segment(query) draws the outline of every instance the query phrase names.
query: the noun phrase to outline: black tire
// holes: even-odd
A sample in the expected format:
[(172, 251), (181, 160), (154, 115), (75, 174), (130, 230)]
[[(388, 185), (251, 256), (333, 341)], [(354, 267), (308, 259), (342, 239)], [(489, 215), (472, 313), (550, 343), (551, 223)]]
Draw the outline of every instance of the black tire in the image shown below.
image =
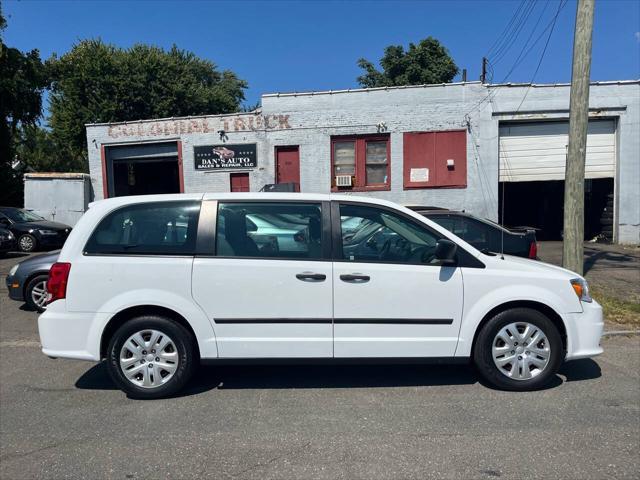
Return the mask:
[[(124, 391), (130, 398), (143, 399), (155, 399), (170, 396), (182, 389), (192, 376), (198, 363), (196, 356), (195, 341), (191, 333), (178, 323), (165, 317), (154, 315), (145, 315), (130, 320), (123, 324), (114, 334), (109, 342), (107, 352), (107, 368), (111, 377), (118, 387)], [(147, 388), (136, 385), (125, 376), (120, 366), (120, 353), (125, 342), (135, 333), (148, 329), (153, 329), (169, 336), (175, 345), (178, 356), (178, 366), (173, 376), (165, 383), (157, 387)]]
[(40, 274), (30, 279), (25, 288), (24, 293), (24, 299), (26, 304), (33, 310), (35, 310), (41, 313), (46, 310), (46, 305), (38, 304), (34, 298), (34, 288), (41, 288), (44, 281), (45, 285), (45, 294), (46, 292), (46, 283), (48, 278), (48, 274)]
[(37, 249), (37, 239), (33, 235), (29, 234), (24, 234), (19, 237), (17, 242), (19, 251), (27, 253), (31, 253)]
[[(527, 308), (514, 308), (497, 314), (484, 325), (478, 335), (474, 346), (473, 359), (479, 373), (491, 386), (504, 390), (513, 391), (529, 391), (544, 388), (556, 374), (564, 358), (564, 350), (560, 333), (552, 321), (539, 311)], [(501, 372), (494, 362), (492, 355), (493, 340), (502, 328), (514, 322), (527, 322), (541, 329), (549, 341), (550, 355), (549, 362), (539, 374), (530, 379), (522, 380), (513, 379)]]

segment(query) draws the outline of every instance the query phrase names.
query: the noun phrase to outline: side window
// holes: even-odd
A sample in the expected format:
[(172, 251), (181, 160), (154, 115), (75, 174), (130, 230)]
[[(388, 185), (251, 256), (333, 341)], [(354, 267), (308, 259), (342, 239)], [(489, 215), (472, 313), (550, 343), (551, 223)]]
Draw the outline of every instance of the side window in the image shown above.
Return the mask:
[(436, 244), (440, 237), (426, 228), (400, 215), (395, 214), (389, 211), (372, 207), (343, 204), (340, 205), (342, 252), (343, 259), (350, 261), (365, 261), (416, 264), (428, 264), (434, 261)]
[(195, 250), (197, 226), (200, 208), (200, 202), (160, 202), (134, 205), (121, 208), (107, 215), (99, 224), (92, 234), (85, 247), (85, 254), (122, 254), (191, 255), (195, 254)]
[(217, 218), (216, 245), (216, 255), (226, 257), (243, 257), (285, 259), (322, 259), (322, 222), (321, 203), (310, 203), (244, 202), (240, 203), (220, 203)]

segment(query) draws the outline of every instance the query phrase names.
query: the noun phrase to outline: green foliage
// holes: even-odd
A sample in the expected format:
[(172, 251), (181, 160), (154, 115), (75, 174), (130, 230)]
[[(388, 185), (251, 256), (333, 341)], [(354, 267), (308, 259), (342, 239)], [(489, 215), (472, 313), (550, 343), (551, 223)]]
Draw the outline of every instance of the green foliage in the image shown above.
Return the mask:
[(157, 47), (139, 44), (125, 50), (98, 40), (84, 40), (75, 45), (69, 52), (59, 57), (54, 56), (46, 62), (52, 81), (50, 100), (50, 123), (54, 142), (67, 148), (65, 154), (70, 157), (69, 164), (86, 164), (86, 141), (85, 124), (195, 115), (237, 112), (248, 84), (229, 70), (220, 72), (212, 62), (199, 58), (192, 53), (173, 47), (167, 51)]
[(24, 170), (40, 172), (73, 172), (82, 171), (84, 165), (74, 162), (72, 159), (61, 147), (55, 140), (51, 131), (36, 125), (25, 125), (18, 129), (14, 138), (14, 149), (16, 156), (21, 162), (21, 166)]
[(358, 61), (358, 65), (366, 72), (356, 79), (362, 87), (378, 87), (429, 84), (446, 83), (451, 82), (458, 72), (458, 68), (449, 54), (448, 50), (436, 39), (428, 37), (417, 45), (410, 43), (407, 51), (400, 45), (392, 45), (387, 47), (380, 62), (383, 72), (377, 70), (373, 63), (363, 58)]
[[(22, 205), (22, 179), (20, 173), (11, 168), (16, 154), (14, 147), (16, 143), (15, 137), (19, 129), (23, 126), (35, 125), (41, 115), (42, 99), (42, 93), (47, 84), (47, 76), (37, 50), (24, 53), (14, 48), (8, 47), (0, 34), (0, 205)], [(6, 22), (0, 10), (0, 33), (6, 26)]]

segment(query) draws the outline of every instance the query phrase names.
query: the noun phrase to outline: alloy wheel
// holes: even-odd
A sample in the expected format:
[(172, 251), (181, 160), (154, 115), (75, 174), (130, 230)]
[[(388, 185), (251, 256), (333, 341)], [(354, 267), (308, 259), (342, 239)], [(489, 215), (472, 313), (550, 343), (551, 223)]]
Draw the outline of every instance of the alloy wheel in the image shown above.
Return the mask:
[(46, 280), (42, 280), (34, 285), (31, 291), (31, 298), (34, 304), (38, 307), (44, 309), (46, 305), (48, 294), (46, 286), (47, 282)]
[(551, 353), (549, 341), (541, 328), (528, 322), (514, 322), (505, 326), (495, 335), (492, 345), (492, 355), (495, 365), (502, 374), (514, 380), (528, 380), (537, 376), (547, 367), (551, 357)]
[(136, 386), (149, 389), (158, 387), (167, 383), (174, 375), (178, 368), (179, 360), (178, 352), (174, 342), (169, 336), (159, 330), (148, 329), (139, 331), (129, 337), (122, 346), (119, 359), (120, 368), (125, 377)]
[(32, 251), (35, 245), (32, 237), (28, 235), (24, 235), (20, 237), (19, 242), (19, 246), (22, 251), (28, 252)]

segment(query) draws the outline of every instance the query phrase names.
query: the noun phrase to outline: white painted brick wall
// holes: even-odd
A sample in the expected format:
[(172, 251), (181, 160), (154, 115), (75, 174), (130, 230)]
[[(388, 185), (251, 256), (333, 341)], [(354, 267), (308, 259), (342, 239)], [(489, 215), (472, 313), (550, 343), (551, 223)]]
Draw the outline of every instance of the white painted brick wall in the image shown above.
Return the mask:
[[(160, 135), (150, 136), (148, 129), (137, 135), (136, 123), (128, 124), (134, 134), (114, 137), (109, 135), (109, 125), (88, 126), (89, 166), (96, 199), (102, 198), (102, 167), (99, 146), (125, 142), (182, 139), (185, 192), (230, 191), (229, 172), (204, 172), (194, 170), (193, 146), (221, 143), (217, 130), (227, 127), (227, 143), (258, 143), (258, 167), (250, 172), (250, 190), (259, 190), (265, 183), (275, 183), (275, 146), (299, 145), (301, 164), (301, 192), (328, 192), (330, 188), (330, 136), (335, 135), (377, 133), (376, 124), (384, 121), (390, 134), (391, 164), (391, 190), (361, 193), (402, 203), (434, 205), (466, 210), (478, 215), (496, 220), (498, 216), (498, 120), (516, 118), (508, 114), (516, 111), (528, 87), (503, 87), (479, 108), (472, 109), (487, 96), (490, 89), (477, 83), (382, 90), (362, 90), (334, 94), (268, 95), (262, 97), (262, 115), (288, 116), (289, 129), (231, 132), (236, 119), (257, 124), (255, 114), (205, 117), (210, 126), (207, 133), (181, 133), (161, 130)], [(640, 85), (636, 84), (592, 85), (590, 103), (592, 108), (618, 108), (608, 113), (618, 119), (619, 163), (617, 180), (620, 240), (625, 243), (640, 243), (640, 137), (639, 133)], [(403, 132), (456, 129), (467, 128), (465, 114), (471, 110), (467, 144), (467, 188), (403, 190)], [(530, 87), (517, 119), (568, 118), (569, 86)], [(274, 120), (269, 125), (278, 126), (278, 121)]]

